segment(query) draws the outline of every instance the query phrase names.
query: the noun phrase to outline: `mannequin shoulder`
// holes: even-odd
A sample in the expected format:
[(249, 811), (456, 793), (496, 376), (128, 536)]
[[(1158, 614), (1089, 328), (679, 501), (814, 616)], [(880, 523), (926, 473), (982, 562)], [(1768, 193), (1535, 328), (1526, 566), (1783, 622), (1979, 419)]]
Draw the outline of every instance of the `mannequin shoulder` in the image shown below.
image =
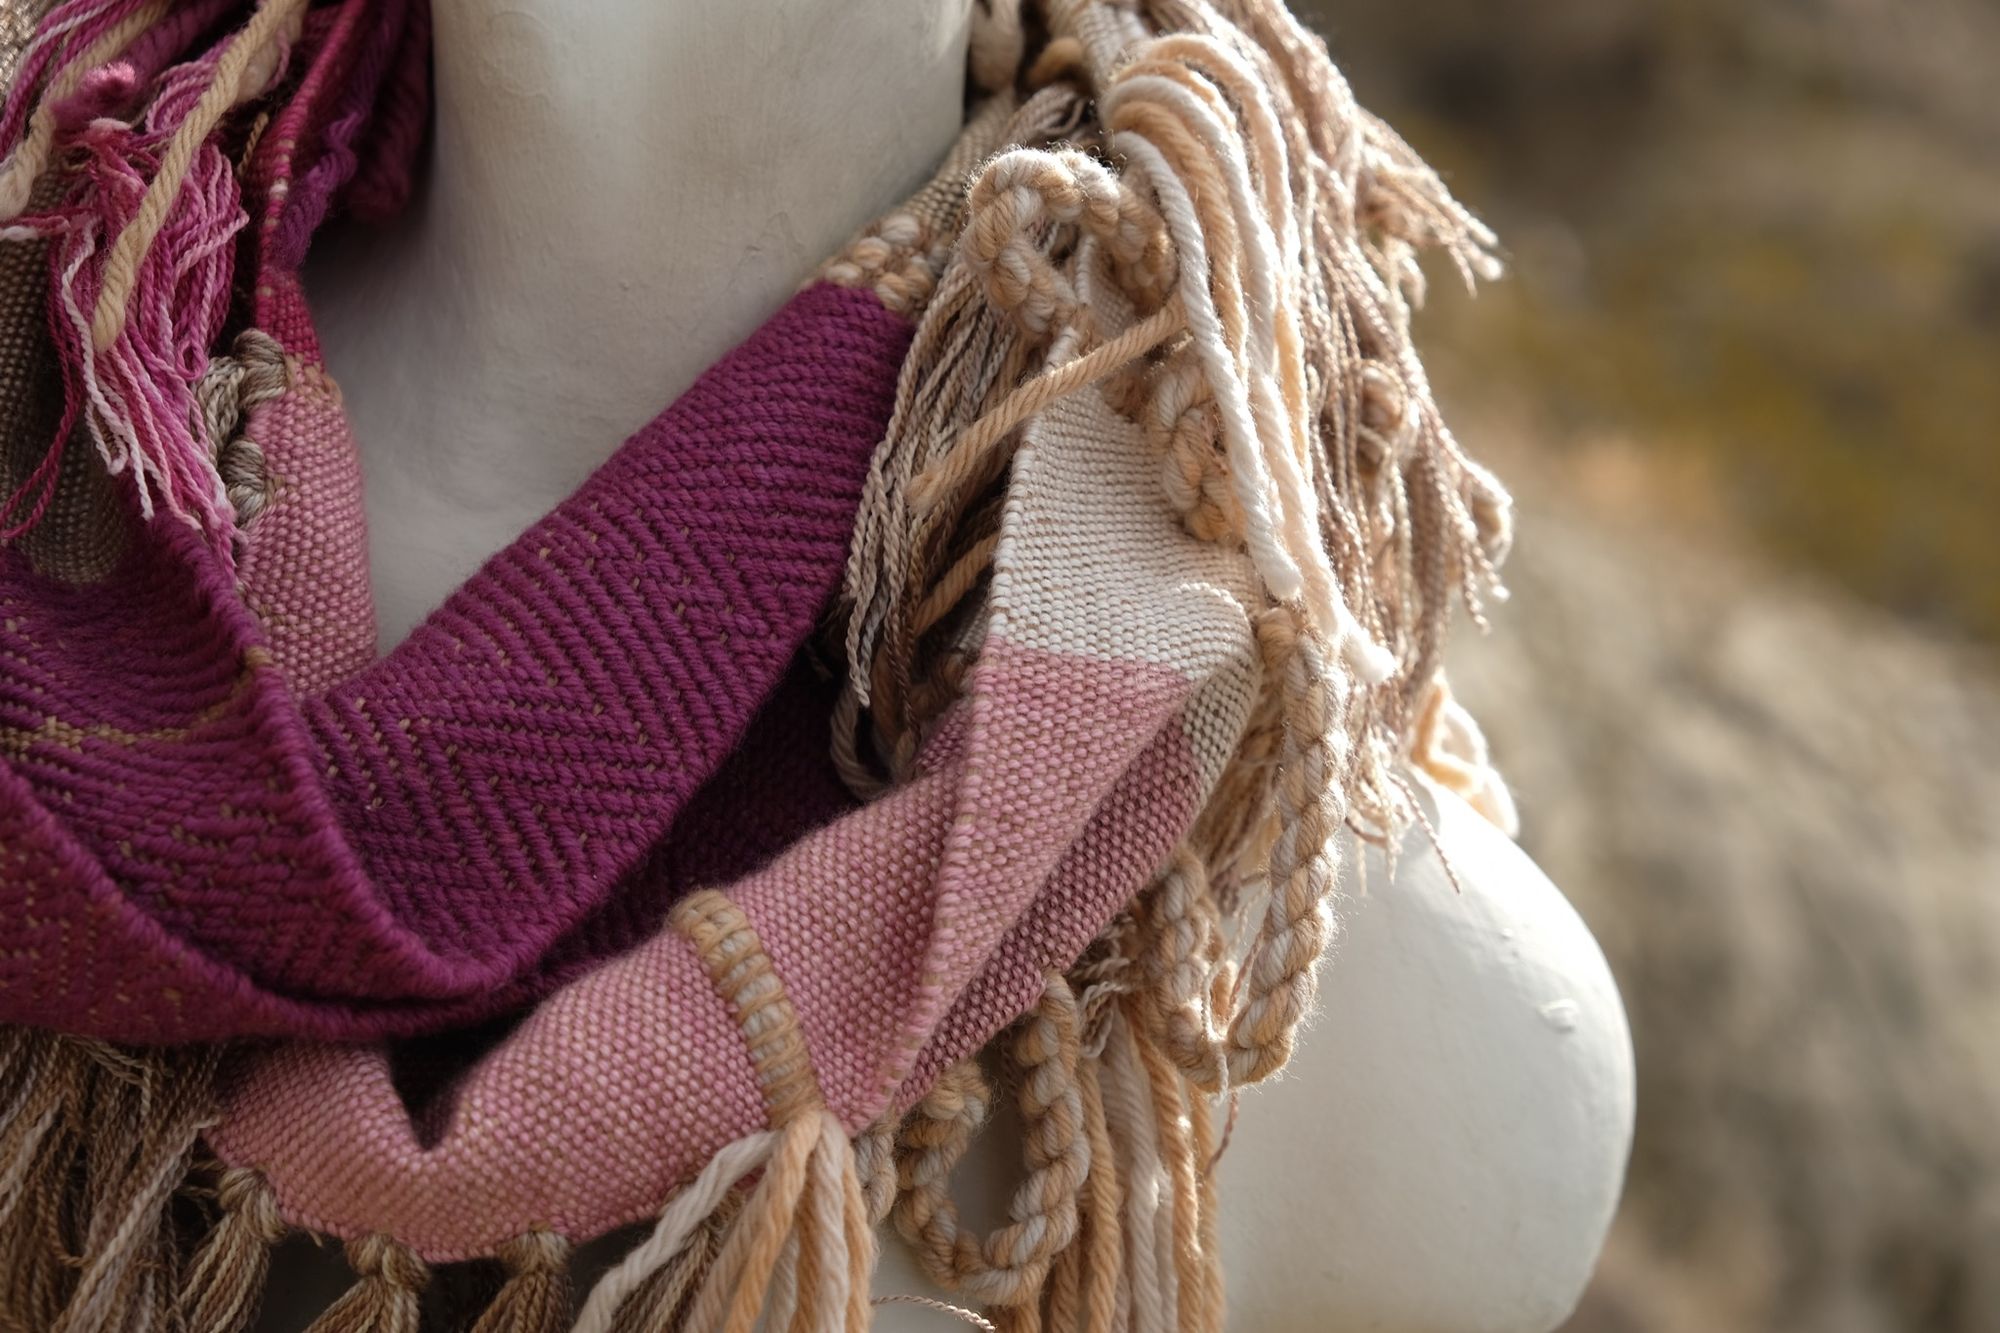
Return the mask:
[(1634, 1067), (1623, 1007), (1601, 950), (1565, 897), (1520, 848), (1453, 795), (1426, 786), (1425, 805), (1437, 839), (1415, 830), (1403, 847), (1392, 879), (1378, 849), (1365, 851), (1365, 877), (1350, 843), (1340, 941), (1321, 972), (1320, 1013), (1281, 1080), (1245, 1095), (1238, 1134), (1221, 1167), (1224, 1240), (1232, 1320), (1246, 1327), (1353, 1327), (1522, 1333), (1553, 1328), (1569, 1314), (1587, 1282), (1621, 1192), (1634, 1112)]
[[(1589, 1279), (1621, 1191), (1634, 1117), (1634, 1069), (1625, 1013), (1601, 950), (1565, 897), (1522, 850), (1457, 797), (1425, 785), (1422, 798), (1437, 840), (1417, 829), (1403, 845), (1392, 876), (1379, 850), (1347, 845), (1340, 943), (1321, 967), (1319, 1014), (1280, 1078), (1246, 1093), (1218, 1178), (1229, 1326), (1270, 1330), (1343, 1328), (1402, 1333), (1545, 1333), (1569, 1316)], [(1015, 1178), (1001, 1135), (981, 1135), (963, 1164), (955, 1192), (968, 1217), (998, 1225)], [(905, 1247), (886, 1235), (875, 1291), (951, 1296), (931, 1286)], [(880, 1311), (883, 1330), (933, 1328), (932, 1312), (896, 1305)]]

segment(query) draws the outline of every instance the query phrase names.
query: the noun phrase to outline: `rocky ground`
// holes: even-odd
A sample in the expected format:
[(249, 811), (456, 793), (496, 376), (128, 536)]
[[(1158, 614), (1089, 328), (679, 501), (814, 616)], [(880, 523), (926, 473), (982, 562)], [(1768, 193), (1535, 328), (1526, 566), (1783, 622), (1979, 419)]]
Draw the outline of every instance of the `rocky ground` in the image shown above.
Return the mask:
[(1523, 807), (1524, 842), (1577, 904), (1602, 940), (1630, 1007), (1640, 1074), (1639, 1126), (1626, 1204), (1595, 1288), (1573, 1328), (1592, 1333), (1677, 1333), (1719, 1329), (1845, 1333), (2000, 1328), (2000, 914), (2000, 691), (1981, 659), (1687, 532), (1644, 531), (1645, 474), (1626, 459), (1591, 462), (1576, 480), (1539, 479), (1522, 464), (1523, 536), (1508, 578), (1515, 594), (1490, 637), (1459, 644), (1458, 687), (1482, 718)]
[(1525, 843), (1576, 901), (1603, 941), (1631, 1008), (1642, 1088), (1628, 1203), (1575, 1329), (1583, 1333), (1893, 1333), (2000, 1329), (2000, 676), (2000, 455), (1988, 438), (2000, 414), (2000, 325), (2000, 10), (1984, 0), (1536, 0), (1329, 0), (1313, 7), (1364, 99), (1389, 116), (1503, 232), (1515, 275), (1474, 303), (1442, 290), (1426, 322), (1438, 380), (1462, 435), (1516, 483), (1523, 508), (1509, 604), (1489, 639), (1462, 639), (1453, 669), (1521, 798)]
[(1468, 408), (1502, 385), (1535, 398), (1545, 454), (1608, 432), (1634, 435), (1649, 453), (1705, 476), (1712, 499), (1777, 560), (1826, 574), (1871, 600), (1946, 630), (2000, 640), (2000, 455), (1985, 440), (2000, 407), (2000, 153), (2000, 104), (1989, 84), (2000, 55), (2000, 9), (1986, 0), (1536, 0), (1535, 4), (1466, 0), (1324, 0), (1325, 25), (1361, 96), (1391, 117), (1501, 231), (1514, 276), (1470, 304), (1442, 283), (1428, 336), (1463, 364), (1444, 387)]

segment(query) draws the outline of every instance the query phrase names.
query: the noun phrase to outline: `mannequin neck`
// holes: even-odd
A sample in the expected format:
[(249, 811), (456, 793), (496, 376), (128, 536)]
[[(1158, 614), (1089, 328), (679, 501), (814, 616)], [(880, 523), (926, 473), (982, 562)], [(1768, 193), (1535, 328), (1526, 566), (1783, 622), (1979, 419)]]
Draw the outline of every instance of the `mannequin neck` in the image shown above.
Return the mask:
[(434, 0), (436, 146), (411, 208), (392, 228), (330, 237), (307, 269), (331, 372), (344, 389), (362, 460), (380, 643), (390, 648), (484, 560), (567, 495), (623, 441), (774, 310), (857, 227), (920, 185), (949, 146), (960, 124), (967, 2), (913, 5), (904, 0), (760, 0), (753, 5), (651, 0), (524, 0), (499, 8), (478, 0)]

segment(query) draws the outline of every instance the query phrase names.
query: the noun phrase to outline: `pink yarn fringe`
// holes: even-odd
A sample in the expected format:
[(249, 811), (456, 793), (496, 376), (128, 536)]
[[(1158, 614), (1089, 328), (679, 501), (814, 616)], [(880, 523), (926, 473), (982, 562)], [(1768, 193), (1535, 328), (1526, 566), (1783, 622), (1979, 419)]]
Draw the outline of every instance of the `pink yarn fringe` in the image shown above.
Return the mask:
[[(213, 462), (194, 391), (230, 310), (237, 235), (250, 221), (236, 176), (222, 149), (212, 142), (200, 148), (161, 232), (140, 266), (121, 333), (102, 353), (93, 347), (91, 328), (106, 250), (136, 213), (173, 133), (211, 82), (221, 46), (151, 76), (183, 45), (221, 16), (226, 2), (191, 4), (139, 38), (127, 55), (94, 73), (59, 111), (59, 145), (73, 163), (69, 187), (52, 209), (20, 218), (9, 233), (47, 237), (51, 246), (51, 327), (63, 367), (66, 408), (58, 436), (36, 470), (0, 508), (0, 541), (17, 537), (43, 516), (53, 495), (62, 450), (79, 419), (84, 422), (110, 473), (129, 476), (142, 516), (161, 510), (203, 529), (225, 553), (234, 518)], [(0, 118), (0, 142), (17, 142), (32, 108), (34, 86), (49, 69), (56, 47), (76, 50), (135, 8), (133, 2), (63, 4), (45, 20), (44, 35), (68, 24), (74, 35), (61, 43), (39, 36)], [(144, 83), (151, 83), (143, 112), (131, 121), (108, 113), (139, 99)]]

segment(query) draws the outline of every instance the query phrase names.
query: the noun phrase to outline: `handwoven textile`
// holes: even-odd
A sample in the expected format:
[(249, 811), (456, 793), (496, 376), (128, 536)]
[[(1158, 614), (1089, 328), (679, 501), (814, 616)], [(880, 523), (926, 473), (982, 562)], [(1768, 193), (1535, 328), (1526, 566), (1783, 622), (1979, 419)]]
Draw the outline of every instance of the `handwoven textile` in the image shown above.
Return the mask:
[[(1183, 834), (1246, 721), (1256, 676), (1240, 561), (1181, 532), (1159, 494), (1138, 432), (1084, 399), (1051, 412), (1019, 459), (994, 587), (994, 619), (957, 728), (947, 731), (916, 779), (730, 888), (788, 985), (827, 1105), (853, 1130), (881, 1115), (898, 1088), (968, 1054), (1035, 1000), (1045, 968), (1066, 965)], [(260, 1165), (299, 1221), (338, 1234), (387, 1230), (434, 1260), (480, 1254), (538, 1220), (568, 1235), (592, 1235), (650, 1212), (662, 1189), (765, 1120), (754, 1066), (689, 941), (671, 932), (555, 994), (463, 1084), (445, 1137), (425, 1145), (410, 1130), (379, 1050), (291, 1046), (253, 1066), (213, 1141), (226, 1158)], [(1065, 519), (1094, 515), (1081, 533)]]
[[(1444, 427), (1408, 339), (1426, 248), (1484, 275), (1492, 238), (1347, 86), (1278, 0), (985, 0), (974, 8), (965, 130), (929, 185), (867, 227), (765, 323), (383, 657), (374, 644), (359, 459), (298, 273), (323, 222), (379, 223), (423, 190), (429, 14), (422, 0), (64, 0), (7, 26), (0, 150), (0, 914), (0, 1326), (238, 1331), (255, 1312), (274, 1244), (294, 1228), (343, 1240), (358, 1277), (312, 1333), (417, 1333), (432, 1264), (498, 1259), (502, 1277), (477, 1330), (865, 1329), (876, 1224), (892, 1218), (936, 1280), (1020, 1327), (1220, 1328), (1213, 1173), (1231, 1093), (1284, 1067), (1333, 933), (1341, 826), (1394, 834), (1409, 811), (1396, 766), (1471, 731), (1439, 676), (1453, 603), (1477, 609), (1509, 541), (1507, 496)], [(975, 1235), (950, 1202), (951, 1170), (988, 1117), (997, 1077), (1016, 1102), (1023, 1180), (1001, 1227)], [(571, 1246), (636, 1221), (649, 1230), (579, 1304), (568, 1292)], [(1470, 759), (1454, 770), (1504, 811), (1504, 792)]]

